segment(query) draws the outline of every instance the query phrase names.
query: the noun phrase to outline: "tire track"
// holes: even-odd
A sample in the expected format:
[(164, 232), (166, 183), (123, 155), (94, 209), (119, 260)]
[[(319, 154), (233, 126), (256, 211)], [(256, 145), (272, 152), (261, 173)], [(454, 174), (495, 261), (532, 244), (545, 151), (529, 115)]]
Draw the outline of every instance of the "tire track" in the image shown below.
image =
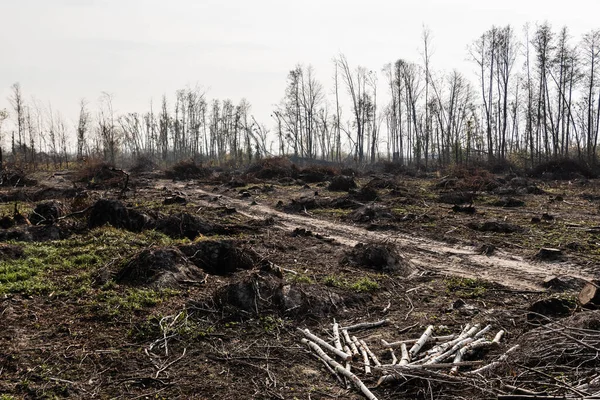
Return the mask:
[[(464, 277), (479, 278), (498, 283), (514, 289), (533, 290), (541, 290), (543, 279), (551, 275), (567, 275), (584, 279), (592, 279), (594, 275), (593, 271), (569, 262), (553, 263), (542, 263), (532, 262), (522, 257), (498, 250), (491, 256), (482, 255), (470, 247), (449, 245), (439, 241), (392, 231), (382, 232), (373, 232), (357, 226), (314, 218), (306, 215), (285, 213), (261, 204), (251, 205), (246, 201), (218, 194), (217, 205), (235, 207), (237, 211), (248, 217), (258, 219), (270, 216), (276, 218), (282, 230), (291, 231), (297, 228), (304, 228), (327, 236), (346, 246), (353, 246), (360, 242), (381, 241), (394, 243), (415, 265), (423, 269)], [(215, 194), (198, 188), (192, 189), (188, 186), (179, 188), (199, 197), (199, 201), (210, 207), (215, 207), (215, 203), (203, 199), (207, 197), (215, 198)]]

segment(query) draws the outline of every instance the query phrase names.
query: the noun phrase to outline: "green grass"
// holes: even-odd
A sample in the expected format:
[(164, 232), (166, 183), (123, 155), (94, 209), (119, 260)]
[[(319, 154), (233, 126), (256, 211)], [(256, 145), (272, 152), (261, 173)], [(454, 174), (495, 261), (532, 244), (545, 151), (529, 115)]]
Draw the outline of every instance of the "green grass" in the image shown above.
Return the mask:
[(377, 291), (381, 288), (378, 283), (368, 277), (364, 277), (359, 279), (355, 281), (349, 281), (345, 279), (336, 276), (330, 275), (323, 278), (323, 284), (327, 286), (341, 289), (350, 290), (360, 293), (365, 293)]
[(21, 293), (30, 295), (54, 293), (58, 295), (70, 296), (74, 294), (80, 294), (90, 289), (94, 275), (101, 267), (113, 265), (123, 258), (146, 246), (155, 245), (165, 246), (173, 244), (173, 240), (162, 234), (154, 231), (147, 231), (143, 233), (137, 234), (109, 227), (103, 227), (92, 231), (84, 235), (64, 240), (41, 243), (25, 243), (13, 242), (24, 247), (24, 258), (4, 261), (0, 265), (0, 294)]
[(446, 292), (449, 294), (464, 298), (476, 298), (484, 296), (486, 294), (489, 287), (489, 283), (485, 281), (477, 279), (456, 277), (453, 277), (446, 280)]

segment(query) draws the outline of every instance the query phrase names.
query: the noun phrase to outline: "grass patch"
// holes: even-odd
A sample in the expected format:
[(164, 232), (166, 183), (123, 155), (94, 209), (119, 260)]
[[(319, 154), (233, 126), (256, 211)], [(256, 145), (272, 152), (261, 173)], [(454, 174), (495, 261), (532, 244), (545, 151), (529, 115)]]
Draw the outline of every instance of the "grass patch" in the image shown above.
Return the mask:
[(454, 295), (464, 298), (476, 298), (484, 296), (486, 294), (489, 287), (489, 283), (485, 281), (477, 279), (456, 277), (452, 277), (445, 281), (446, 287), (446, 293)]
[(360, 293), (364, 293), (373, 292), (379, 290), (380, 288), (379, 284), (375, 281), (367, 277), (361, 278), (355, 281), (351, 281), (331, 275), (328, 275), (323, 280), (323, 284), (327, 286), (341, 289), (350, 290)]
[(21, 293), (31, 295), (41, 295), (54, 292), (60, 295), (69, 296), (82, 293), (90, 289), (94, 274), (99, 268), (117, 261), (127, 255), (133, 253), (141, 248), (152, 245), (167, 246), (172, 244), (176, 241), (156, 231), (147, 231), (137, 234), (109, 227), (103, 227), (91, 231), (85, 235), (64, 240), (41, 243), (20, 243), (24, 250), (24, 258), (4, 261), (0, 265), (0, 295), (12, 293)]

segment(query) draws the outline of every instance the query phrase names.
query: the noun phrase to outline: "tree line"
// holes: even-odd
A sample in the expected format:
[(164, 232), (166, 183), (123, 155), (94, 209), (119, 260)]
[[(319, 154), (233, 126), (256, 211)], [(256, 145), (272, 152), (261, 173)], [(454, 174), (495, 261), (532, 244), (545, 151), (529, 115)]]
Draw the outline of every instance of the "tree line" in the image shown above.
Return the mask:
[[(51, 164), (61, 167), (74, 159), (99, 158), (114, 163), (145, 157), (167, 164), (185, 159), (238, 166), (266, 156), (289, 155), (305, 158), (364, 164), (385, 160), (427, 168), (474, 162), (496, 162), (509, 161), (531, 166), (552, 158), (573, 157), (596, 165), (600, 114), (600, 29), (590, 31), (579, 38), (573, 38), (566, 26), (556, 32), (548, 22), (533, 27), (528, 25), (518, 32), (511, 26), (493, 26), (468, 45), (468, 57), (477, 72), (473, 78), (457, 70), (447, 72), (434, 69), (433, 36), (427, 28), (422, 29), (419, 60), (396, 59), (377, 70), (351, 65), (342, 53), (332, 61), (332, 77), (329, 89), (318, 79), (312, 66), (297, 65), (287, 74), (286, 89), (267, 123), (260, 123), (252, 116), (250, 103), (245, 99), (238, 101), (211, 99), (199, 88), (179, 89), (170, 100), (164, 94), (158, 104), (150, 103), (147, 112), (114, 113), (112, 95), (102, 93), (93, 111), (85, 100), (80, 103), (78, 121), (74, 127), (68, 126), (60, 113), (34, 100), (27, 101), (18, 82), (11, 87), (10, 110), (0, 110), (0, 143), (4, 143), (4, 158), (24, 165)], [(6, 120), (12, 121), (13, 130), (4, 133), (2, 126)], [(70, 146), (74, 130), (77, 144)]]

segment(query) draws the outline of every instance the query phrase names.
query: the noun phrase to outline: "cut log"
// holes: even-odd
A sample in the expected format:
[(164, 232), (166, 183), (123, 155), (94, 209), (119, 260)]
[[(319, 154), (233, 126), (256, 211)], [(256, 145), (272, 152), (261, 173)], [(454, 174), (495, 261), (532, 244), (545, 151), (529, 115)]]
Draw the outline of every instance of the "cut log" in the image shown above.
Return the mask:
[(550, 248), (541, 248), (537, 254), (535, 256), (536, 259), (543, 261), (552, 261), (560, 259), (562, 255), (562, 251), (560, 249)]
[(424, 345), (429, 339), (432, 335), (434, 327), (430, 325), (425, 331), (419, 339), (412, 347), (409, 351), (411, 358), (414, 358), (415, 356)]
[(313, 334), (307, 329), (302, 330), (298, 328), (298, 330), (302, 333), (309, 339), (315, 342), (326, 349), (342, 359), (342, 360), (347, 361), (351, 359), (352, 357), (343, 351), (339, 350), (322, 339), (318, 337)]
[(357, 376), (347, 370), (340, 364), (327, 355), (317, 344), (306, 339), (302, 339), (302, 342), (310, 347), (314, 351), (334, 369), (338, 373), (346, 377), (352, 381), (357, 388), (364, 394), (367, 399), (372, 400), (377, 400), (377, 398), (363, 383)]
[(390, 321), (386, 319), (384, 320), (373, 322), (368, 322), (360, 323), (342, 328), (343, 330), (350, 331), (358, 330), (363, 329), (370, 329), (380, 327), (385, 325)]
[(340, 338), (339, 328), (339, 324), (336, 322), (334, 322), (333, 327), (333, 336), (334, 344), (337, 349), (341, 351), (343, 349)]
[(578, 300), (580, 304), (584, 307), (595, 307), (600, 306), (600, 281), (588, 281), (578, 295)]
[(350, 337), (348, 331), (344, 329), (343, 331), (342, 329), (342, 334), (346, 343), (350, 348), (351, 350), (352, 357), (356, 357), (360, 355), (357, 347), (353, 340)]

